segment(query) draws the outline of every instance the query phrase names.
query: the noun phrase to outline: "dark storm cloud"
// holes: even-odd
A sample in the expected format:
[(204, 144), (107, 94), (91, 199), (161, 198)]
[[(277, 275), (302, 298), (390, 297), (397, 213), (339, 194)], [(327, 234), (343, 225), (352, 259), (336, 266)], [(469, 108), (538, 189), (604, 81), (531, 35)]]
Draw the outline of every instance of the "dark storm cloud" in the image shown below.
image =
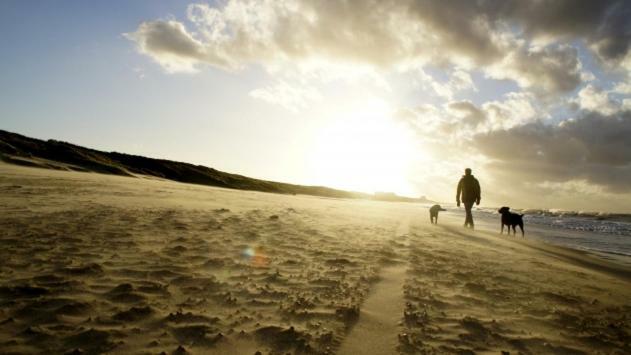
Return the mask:
[(424, 21), (432, 24), (434, 28), (448, 34), (455, 44), (461, 43), (462, 48), (483, 59), (499, 54), (486, 33), (479, 31), (479, 23), (485, 23), (492, 28), (497, 28), (500, 23), (512, 23), (520, 26), (527, 38), (553, 37), (560, 38), (585, 38), (590, 44), (599, 42), (608, 43), (603, 47), (602, 54), (604, 58), (611, 59), (627, 53), (630, 41), (630, 30), (631, 2), (623, 0), (535, 0), (529, 1), (485, 0), (479, 1), (457, 0), (434, 1), (429, 0), (412, 1), (411, 8)]
[(496, 2), (501, 10), (498, 14), (518, 21), (524, 26), (524, 30), (532, 36), (584, 36), (593, 33), (604, 21), (608, 11), (622, 2), (618, 0), (612, 1), (574, 0), (540, 0), (538, 1), (522, 1)]
[(593, 113), (589, 113), (575, 120), (569, 120), (554, 126), (536, 122), (506, 130), (498, 131), (477, 135), (473, 141), (479, 151), (495, 162), (490, 166), (521, 181), (529, 181), (534, 183), (546, 181), (561, 182), (575, 180), (584, 180), (590, 183), (602, 186), (609, 190), (631, 192), (631, 110), (608, 116)]
[[(450, 0), (442, 1), (418, 0), (411, 3), (410, 9), (422, 23), (429, 24), (432, 31), (438, 36), (447, 56), (457, 53), (472, 60), (479, 66), (489, 66), (491, 76), (501, 79), (514, 79), (524, 87), (538, 86), (550, 92), (569, 92), (581, 84), (581, 68), (576, 49), (563, 44), (575, 39), (581, 39), (594, 50), (598, 57), (609, 64), (620, 65), (628, 54), (631, 41), (631, 1), (552, 0), (520, 1), (490, 0), (484, 1)], [(514, 41), (502, 36), (507, 27), (517, 27), (521, 34), (518, 38), (527, 42)], [(552, 46), (535, 50), (527, 46), (528, 41), (538, 41), (544, 43), (557, 43)]]
[(551, 37), (584, 38), (588, 45), (592, 46), (598, 56), (602, 60), (615, 63), (620, 61), (628, 54), (631, 41), (631, 2), (623, 0), (605, 1), (577, 0), (544, 0), (542, 1), (523, 1), (511, 2), (507, 7), (506, 16), (515, 20), (523, 26), (527, 35), (534, 37)]

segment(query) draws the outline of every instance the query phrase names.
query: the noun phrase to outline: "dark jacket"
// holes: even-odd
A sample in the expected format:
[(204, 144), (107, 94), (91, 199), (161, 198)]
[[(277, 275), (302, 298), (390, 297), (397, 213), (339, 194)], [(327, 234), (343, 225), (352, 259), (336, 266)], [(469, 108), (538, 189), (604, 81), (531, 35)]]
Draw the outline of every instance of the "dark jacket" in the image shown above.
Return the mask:
[(456, 200), (464, 203), (469, 202), (475, 202), (479, 203), (481, 194), (480, 186), (478, 180), (472, 175), (464, 175), (458, 183)]

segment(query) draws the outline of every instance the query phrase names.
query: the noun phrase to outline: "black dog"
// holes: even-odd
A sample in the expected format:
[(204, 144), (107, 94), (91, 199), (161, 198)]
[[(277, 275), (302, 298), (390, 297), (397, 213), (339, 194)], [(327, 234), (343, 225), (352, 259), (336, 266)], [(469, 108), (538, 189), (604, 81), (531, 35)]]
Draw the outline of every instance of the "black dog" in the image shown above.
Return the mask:
[(498, 211), (501, 215), (501, 234), (503, 234), (504, 226), (505, 224), (508, 228), (508, 234), (510, 234), (511, 225), (512, 227), (514, 236), (516, 233), (515, 226), (519, 226), (521, 230), (522, 236), (523, 238), (524, 234), (523, 220), (522, 218), (524, 215), (517, 214), (509, 212), (510, 207), (501, 207)]
[(444, 209), (439, 205), (434, 205), (429, 209), (430, 215), (430, 220), (432, 224), (437, 224), (438, 217), (439, 211), (447, 211)]

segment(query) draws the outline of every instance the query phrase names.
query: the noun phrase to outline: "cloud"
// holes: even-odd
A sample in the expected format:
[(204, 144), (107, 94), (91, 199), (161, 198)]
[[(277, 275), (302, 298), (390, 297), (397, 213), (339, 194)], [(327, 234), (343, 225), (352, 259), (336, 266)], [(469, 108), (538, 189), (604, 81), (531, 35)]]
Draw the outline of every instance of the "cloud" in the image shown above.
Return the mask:
[(479, 108), (469, 101), (458, 101), (456, 102), (451, 102), (447, 104), (447, 110), (451, 112), (455, 117), (459, 118), (459, 119), (463, 126), (468, 127), (476, 127), (481, 124), (485, 122), (487, 118), (485, 112)]
[(477, 88), (473, 81), (469, 72), (461, 68), (457, 68), (449, 73), (449, 79), (445, 82), (440, 82), (430, 75), (426, 73), (423, 69), (420, 68), (415, 71), (416, 77), (415, 83), (418, 86), (425, 89), (429, 89), (429, 92), (447, 100), (452, 100), (455, 94), (465, 91), (477, 91)]
[(488, 123), (488, 130), (507, 129), (534, 121), (538, 118), (547, 118), (545, 115), (538, 111), (532, 102), (536, 100), (532, 94), (525, 92), (511, 92), (504, 95), (503, 100), (494, 100), (483, 103), (482, 108), (487, 117)]
[(285, 81), (279, 81), (274, 84), (261, 88), (256, 89), (250, 92), (250, 96), (264, 101), (269, 103), (278, 104), (290, 111), (295, 113), (309, 106), (311, 102), (320, 100), (322, 96), (318, 90), (309, 86), (299, 86), (290, 84)]
[(195, 71), (195, 65), (204, 60), (204, 54), (205, 50), (204, 45), (189, 34), (183, 24), (176, 21), (155, 21), (142, 23), (134, 33), (124, 34), (127, 38), (136, 42), (139, 52), (149, 56), (164, 68), (167, 72), (190, 72)]
[(608, 115), (590, 112), (578, 118), (564, 121), (557, 125), (548, 125), (539, 121), (505, 130), (487, 132), (474, 137), (473, 144), (484, 155), (493, 161), (488, 168), (494, 169), (499, 176), (504, 175), (514, 181), (541, 183), (546, 181), (562, 183), (572, 181), (581, 180), (593, 185), (598, 185), (610, 192), (631, 192), (631, 186), (628, 182), (631, 178), (631, 142), (628, 138), (631, 134), (631, 110)]
[[(142, 23), (137, 30), (127, 36), (138, 43), (141, 52), (155, 58), (171, 54), (188, 59), (197, 64), (203, 63), (224, 69), (233, 69), (252, 63), (275, 65), (280, 61), (300, 61), (305, 63), (330, 60), (346, 62), (365, 62), (377, 66), (392, 65), (400, 56), (407, 57), (402, 39), (396, 30), (397, 17), (404, 14), (395, 3), (384, 5), (376, 1), (366, 1), (354, 3), (336, 2), (230, 0), (221, 8), (212, 7), (207, 4), (193, 4), (188, 6), (187, 17), (194, 31), (187, 31), (183, 22), (171, 21), (150, 21)], [(186, 50), (179, 50), (179, 45), (185, 41)], [(162, 50), (171, 47), (173, 53)], [(396, 16), (388, 15), (391, 9)]]
[(631, 17), (631, 6), (628, 1), (610, 1), (611, 5), (605, 11), (602, 22), (593, 34), (589, 36), (588, 42), (599, 58), (611, 66), (615, 66), (620, 65), (625, 66), (627, 70), (631, 69), (631, 54), (630, 50), (631, 40), (631, 24), (629, 20)]
[(404, 123), (423, 140), (428, 141), (441, 141), (449, 139), (452, 134), (453, 126), (448, 115), (444, 115), (442, 109), (435, 105), (427, 104), (423, 104), (412, 108), (401, 108), (394, 114), (395, 118)]
[(522, 87), (539, 89), (545, 92), (558, 93), (570, 92), (582, 82), (582, 66), (578, 58), (578, 51), (572, 47), (564, 45), (541, 48), (530, 48), (523, 46), (512, 50), (498, 62), (488, 68), (488, 74), (491, 78), (500, 79), (513, 79)]
[[(453, 101), (444, 105), (424, 105), (400, 111), (397, 117), (411, 126), (434, 159), (424, 170), (446, 171), (435, 178), (436, 182), (425, 179), (421, 183), (441, 185), (431, 193), (441, 196), (442, 190), (451, 188), (445, 177), (458, 175), (464, 166), (472, 166), (481, 179), (487, 203), (496, 204), (506, 204), (516, 207), (549, 207), (571, 209), (604, 210), (628, 210), (628, 201), (631, 196), (631, 142), (631, 110), (620, 110), (608, 115), (590, 111), (580, 111), (576, 118), (555, 123), (542, 114), (538, 107), (531, 105), (532, 95), (524, 93), (511, 93), (498, 100), (476, 105), (468, 101)], [(503, 122), (496, 126), (492, 122)]]
[(395, 117), (408, 124), (423, 140), (454, 143), (470, 138), (477, 134), (497, 130), (509, 129), (519, 125), (525, 124), (544, 117), (532, 103), (534, 96), (528, 93), (511, 92), (504, 95), (501, 100), (490, 100), (479, 106), (467, 100), (447, 102), (443, 105), (435, 105), (425, 104), (410, 108), (401, 109)]
[(591, 48), (600, 60), (614, 67), (623, 65), (625, 60), (629, 60), (631, 39), (631, 25), (628, 20), (631, 16), (631, 4), (625, 0), (603, 0), (599, 1), (581, 0), (552, 0), (516, 1), (486, 1), (477, 6), (475, 10), (480, 11), (492, 20), (511, 23), (521, 27), (525, 38), (530, 38), (534, 43), (545, 44), (557, 41), (569, 41), (575, 39), (581, 39)]
[(561, 192), (561, 193), (584, 196), (591, 195), (590, 197), (598, 196), (602, 196), (605, 192), (602, 187), (591, 184), (584, 180), (568, 180), (570, 181), (559, 183), (561, 182), (555, 182), (545, 181), (534, 185), (534, 186), (550, 193)]
[[(266, 68), (289, 66), (323, 67), (331, 63), (366, 65), (385, 70), (430, 64), (439, 66), (454, 65), (466, 70), (475, 68), (487, 73), (490, 77), (513, 80), (525, 88), (534, 88), (555, 94), (570, 92), (579, 85), (584, 74), (576, 49), (568, 44), (570, 39), (581, 39), (606, 64), (631, 71), (629, 21), (625, 21), (631, 3), (624, 1), (571, 1), (567, 0), (513, 1), (491, 1), (367, 0), (363, 1), (285, 0), (274, 1), (230, 0), (223, 5), (215, 7), (205, 4), (193, 4), (188, 7), (187, 22), (158, 20), (144, 22), (127, 37), (136, 43), (140, 52), (151, 57), (168, 71), (192, 71), (205, 64), (226, 70), (235, 70), (255, 63)], [(440, 95), (451, 99), (454, 91), (470, 84), (464, 71), (456, 71), (451, 87), (435, 86)]]
[(579, 91), (575, 101), (578, 105), (580, 109), (599, 113), (603, 115), (610, 115), (615, 113), (621, 109), (620, 103), (611, 99), (608, 91), (603, 90), (593, 85), (590, 84)]
[(628, 95), (631, 95), (631, 84), (627, 82), (618, 82), (616, 84), (611, 91), (613, 93)]

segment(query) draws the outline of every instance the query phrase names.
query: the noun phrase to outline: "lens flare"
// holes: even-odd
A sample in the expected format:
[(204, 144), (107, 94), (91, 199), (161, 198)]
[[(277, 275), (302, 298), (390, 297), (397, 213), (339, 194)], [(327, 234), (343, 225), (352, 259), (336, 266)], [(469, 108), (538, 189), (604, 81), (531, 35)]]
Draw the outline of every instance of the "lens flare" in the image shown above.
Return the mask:
[(262, 246), (258, 246), (254, 247), (246, 247), (242, 252), (242, 257), (248, 261), (252, 266), (257, 267), (267, 267), (269, 261), (267, 256), (264, 252)]

